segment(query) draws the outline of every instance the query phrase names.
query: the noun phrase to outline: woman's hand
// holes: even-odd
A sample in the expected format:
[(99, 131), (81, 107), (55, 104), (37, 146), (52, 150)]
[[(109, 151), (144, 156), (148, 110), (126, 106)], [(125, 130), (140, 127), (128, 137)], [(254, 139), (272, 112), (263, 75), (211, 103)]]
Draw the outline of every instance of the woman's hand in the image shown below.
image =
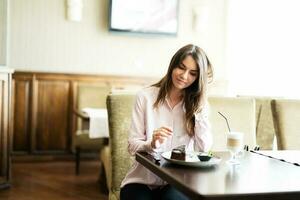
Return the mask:
[(153, 131), (152, 139), (151, 143), (151, 147), (154, 148), (158, 148), (160, 144), (164, 143), (171, 135), (172, 137), (173, 132), (171, 128), (167, 127), (160, 127), (160, 128)]

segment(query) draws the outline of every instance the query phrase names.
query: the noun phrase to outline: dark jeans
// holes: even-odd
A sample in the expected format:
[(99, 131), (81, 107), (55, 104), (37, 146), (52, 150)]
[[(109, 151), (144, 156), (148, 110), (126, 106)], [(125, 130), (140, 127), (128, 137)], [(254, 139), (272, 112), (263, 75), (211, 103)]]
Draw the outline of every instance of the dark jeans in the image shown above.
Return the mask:
[(188, 198), (183, 194), (172, 186), (168, 185), (154, 189), (151, 190), (147, 185), (142, 184), (132, 183), (133, 184), (128, 184), (121, 188), (120, 196), (120, 200), (188, 200)]

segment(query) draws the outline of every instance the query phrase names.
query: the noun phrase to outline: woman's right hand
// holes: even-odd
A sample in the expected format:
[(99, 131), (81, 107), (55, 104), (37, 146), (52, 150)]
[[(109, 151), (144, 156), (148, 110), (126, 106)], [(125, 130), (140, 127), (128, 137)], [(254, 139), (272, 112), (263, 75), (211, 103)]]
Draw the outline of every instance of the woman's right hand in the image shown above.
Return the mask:
[(169, 127), (161, 127), (153, 131), (152, 139), (151, 143), (151, 147), (154, 148), (154, 149), (159, 147), (160, 145), (161, 144), (165, 142), (168, 138), (172, 136), (173, 132), (173, 130)]

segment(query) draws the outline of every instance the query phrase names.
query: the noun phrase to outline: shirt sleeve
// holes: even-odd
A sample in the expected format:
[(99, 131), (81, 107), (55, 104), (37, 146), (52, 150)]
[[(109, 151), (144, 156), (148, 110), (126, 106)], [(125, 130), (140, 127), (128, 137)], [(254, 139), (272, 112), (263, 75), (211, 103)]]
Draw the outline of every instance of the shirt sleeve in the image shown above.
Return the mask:
[(134, 155), (138, 151), (150, 151), (152, 150), (151, 146), (151, 142), (152, 138), (147, 138), (146, 134), (146, 130), (145, 126), (146, 122), (145, 123), (146, 117), (146, 102), (145, 95), (141, 92), (140, 91), (137, 95), (134, 107), (133, 108), (132, 114), (132, 118), (129, 136), (128, 143), (128, 151), (130, 155)]
[(195, 131), (194, 139), (195, 141), (194, 146), (195, 144), (194, 148), (196, 151), (200, 151), (207, 152), (211, 149), (213, 141), (211, 132), (211, 128), (210, 123), (208, 117), (209, 109), (208, 102), (200, 113), (195, 114), (195, 126), (194, 133)]

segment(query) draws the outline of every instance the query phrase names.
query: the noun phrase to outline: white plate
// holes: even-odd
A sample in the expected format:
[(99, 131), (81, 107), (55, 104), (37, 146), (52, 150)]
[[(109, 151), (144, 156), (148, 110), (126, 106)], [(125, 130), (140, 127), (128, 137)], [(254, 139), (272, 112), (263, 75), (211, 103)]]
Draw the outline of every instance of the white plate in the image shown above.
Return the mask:
[(180, 165), (198, 167), (209, 167), (220, 164), (221, 158), (213, 157), (208, 161), (200, 161), (196, 154), (200, 154), (196, 152), (192, 153), (193, 152), (187, 153), (186, 160), (186, 161), (179, 160), (173, 159), (171, 159), (171, 151), (166, 151), (168, 152), (163, 152), (161, 155), (164, 159), (171, 163), (177, 164)]

